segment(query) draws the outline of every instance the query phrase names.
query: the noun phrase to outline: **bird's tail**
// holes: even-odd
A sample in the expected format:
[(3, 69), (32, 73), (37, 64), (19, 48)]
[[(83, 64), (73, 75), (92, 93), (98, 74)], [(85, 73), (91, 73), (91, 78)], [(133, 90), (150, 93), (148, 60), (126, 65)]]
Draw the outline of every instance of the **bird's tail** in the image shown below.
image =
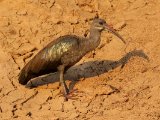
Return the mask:
[(19, 75), (19, 79), (18, 79), (20, 84), (25, 85), (26, 85), (28, 81), (32, 78), (33, 78), (33, 76), (26, 68), (25, 66), (21, 71)]

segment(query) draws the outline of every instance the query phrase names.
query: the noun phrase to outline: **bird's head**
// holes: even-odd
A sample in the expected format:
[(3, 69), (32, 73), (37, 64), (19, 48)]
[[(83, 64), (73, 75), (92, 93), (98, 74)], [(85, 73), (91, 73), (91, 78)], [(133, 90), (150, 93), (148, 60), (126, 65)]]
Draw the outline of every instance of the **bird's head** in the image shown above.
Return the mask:
[(105, 30), (109, 31), (115, 35), (123, 41), (123, 43), (126, 43), (122, 37), (111, 27), (107, 24), (105, 20), (97, 18), (95, 20), (94, 18), (91, 29), (94, 29), (99, 31), (100, 32), (104, 31)]

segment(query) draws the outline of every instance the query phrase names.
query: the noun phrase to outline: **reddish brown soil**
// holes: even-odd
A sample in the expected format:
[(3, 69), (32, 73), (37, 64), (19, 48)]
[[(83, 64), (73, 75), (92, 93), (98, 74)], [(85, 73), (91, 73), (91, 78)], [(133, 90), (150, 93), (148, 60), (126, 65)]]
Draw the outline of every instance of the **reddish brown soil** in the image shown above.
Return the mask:
[[(0, 0), (0, 85), (0, 120), (11, 120), (13, 119), (22, 120), (101, 120), (160, 120), (160, 0)], [(80, 92), (76, 94), (77, 100), (70, 100), (65, 103), (63, 97), (59, 95), (58, 82), (58, 77), (57, 73), (42, 77), (45, 80), (52, 83), (31, 89), (26, 88), (18, 83), (18, 75), (22, 67), (42, 48), (48, 43), (58, 37), (67, 34), (75, 34), (80, 36), (84, 36), (96, 14), (107, 21), (108, 24), (112, 24), (115, 29), (123, 36), (127, 43), (125, 46), (118, 38), (107, 32), (103, 32), (100, 46), (95, 51), (95, 55), (92, 53), (87, 54), (80, 62), (69, 70), (65, 76), (69, 85), (75, 89), (77, 88)], [(32, 80), (34, 85), (43, 84), (45, 83), (40, 78)], [(80, 81), (74, 82), (73, 80), (77, 79)]]

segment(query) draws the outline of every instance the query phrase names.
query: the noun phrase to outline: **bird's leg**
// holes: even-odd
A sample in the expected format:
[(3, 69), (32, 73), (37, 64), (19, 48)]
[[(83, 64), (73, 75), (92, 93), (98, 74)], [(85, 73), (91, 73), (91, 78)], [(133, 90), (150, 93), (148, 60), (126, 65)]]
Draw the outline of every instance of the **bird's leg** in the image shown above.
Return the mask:
[(65, 98), (66, 102), (68, 100), (67, 95), (69, 93), (69, 89), (68, 89), (64, 79), (64, 69), (65, 69), (64, 65), (60, 65), (58, 68), (60, 74), (60, 78), (61, 90), (63, 91)]

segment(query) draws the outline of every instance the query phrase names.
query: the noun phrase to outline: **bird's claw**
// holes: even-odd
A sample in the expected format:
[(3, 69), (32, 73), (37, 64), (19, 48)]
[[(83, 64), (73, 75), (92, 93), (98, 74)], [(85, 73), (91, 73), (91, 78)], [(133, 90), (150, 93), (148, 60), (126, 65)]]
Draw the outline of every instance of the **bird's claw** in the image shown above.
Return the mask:
[(60, 95), (62, 96), (63, 95), (64, 96), (64, 100), (67, 101), (69, 100), (67, 99), (76, 100), (78, 99), (77, 94), (78, 93), (82, 93), (82, 91), (78, 91), (78, 89), (74, 89), (70, 90), (67, 94), (64, 93)]

